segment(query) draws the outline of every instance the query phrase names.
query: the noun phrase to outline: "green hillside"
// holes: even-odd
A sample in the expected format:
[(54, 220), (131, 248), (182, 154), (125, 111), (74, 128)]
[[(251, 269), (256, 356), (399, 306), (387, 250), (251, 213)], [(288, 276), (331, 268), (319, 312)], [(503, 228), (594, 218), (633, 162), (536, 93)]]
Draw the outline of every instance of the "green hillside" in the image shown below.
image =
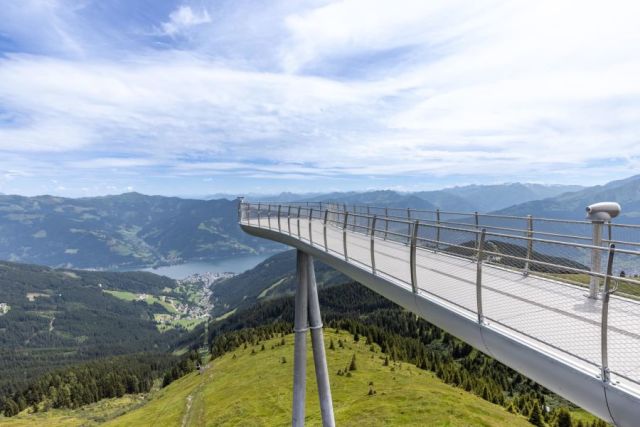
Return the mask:
[[(252, 269), (232, 277), (214, 285), (211, 297), (213, 308), (212, 312), (214, 316), (219, 316), (239, 308), (247, 308), (259, 301), (267, 300), (272, 298), (295, 293), (295, 270), (296, 250), (291, 250), (272, 256)], [(349, 282), (348, 278), (335, 270), (320, 262), (315, 262), (315, 268), (316, 280), (321, 287)]]
[[(501, 407), (487, 402), (471, 394), (445, 384), (432, 374), (405, 363), (391, 363), (384, 367), (385, 356), (376, 345), (373, 352), (361, 339), (357, 344), (349, 333), (328, 332), (325, 338), (327, 348), (333, 339), (335, 350), (327, 350), (337, 425), (366, 425), (531, 426), (524, 418), (509, 413)], [(237, 350), (212, 361), (203, 374), (193, 373), (173, 383), (156, 394), (145, 406), (108, 422), (106, 426), (181, 426), (247, 425), (262, 426), (289, 425), (291, 412), (293, 335), (286, 335), (283, 346), (279, 337)], [(307, 425), (320, 425), (319, 407), (315, 390), (314, 372), (311, 367), (308, 371), (307, 402)], [(345, 369), (356, 354), (356, 370), (350, 372), (350, 376), (336, 374)], [(307, 364), (312, 367), (313, 361), (309, 351)], [(339, 341), (345, 343), (344, 348), (338, 346)], [(369, 395), (370, 390), (376, 394)]]

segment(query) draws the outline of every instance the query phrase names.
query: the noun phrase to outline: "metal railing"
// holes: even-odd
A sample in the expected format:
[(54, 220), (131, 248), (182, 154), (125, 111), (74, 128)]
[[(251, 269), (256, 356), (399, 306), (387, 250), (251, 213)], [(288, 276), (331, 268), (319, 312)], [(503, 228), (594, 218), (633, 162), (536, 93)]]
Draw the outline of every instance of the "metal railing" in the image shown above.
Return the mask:
[[(501, 215), (355, 206), (333, 203), (241, 203), (239, 211), (241, 223), (284, 233), (393, 281), (417, 294), (431, 294), (475, 315), (479, 323), (491, 322), (511, 329), (597, 367), (604, 381), (609, 381), (610, 371), (639, 385), (635, 365), (627, 365), (626, 361), (635, 360), (640, 352), (640, 328), (640, 310), (640, 238), (640, 226), (607, 223), (600, 226), (606, 229), (606, 238), (595, 239), (586, 232), (597, 229), (592, 222)], [(582, 295), (600, 309), (599, 317), (590, 314), (581, 320), (590, 330), (597, 326), (599, 332), (599, 357), (594, 357), (591, 346), (581, 350), (580, 343), (571, 345), (576, 349), (566, 349), (562, 341), (545, 331), (540, 335), (529, 331), (530, 325), (521, 326), (504, 320), (494, 313), (511, 307), (499, 307), (496, 300), (489, 309), (483, 304), (483, 291), (507, 292), (554, 312), (569, 312), (574, 307), (566, 307), (568, 298), (563, 288)], [(438, 262), (450, 263), (452, 269), (463, 274), (474, 272), (466, 281), (473, 285), (476, 295), (469, 298), (451, 294), (446, 287), (420, 280), (432, 254), (441, 255)], [(639, 335), (632, 341), (620, 342), (618, 331), (627, 332)], [(586, 291), (596, 283), (596, 296)], [(617, 307), (611, 323), (611, 303)], [(580, 336), (585, 331), (571, 330), (571, 335)], [(616, 357), (612, 367), (610, 360), (612, 348)], [(593, 338), (591, 333), (583, 339), (591, 343)], [(524, 288), (521, 284), (523, 279), (532, 285)], [(615, 275), (624, 268), (628, 273)], [(523, 289), (532, 296), (522, 295)], [(488, 273), (486, 265), (493, 267)], [(609, 336), (612, 329), (617, 334)]]

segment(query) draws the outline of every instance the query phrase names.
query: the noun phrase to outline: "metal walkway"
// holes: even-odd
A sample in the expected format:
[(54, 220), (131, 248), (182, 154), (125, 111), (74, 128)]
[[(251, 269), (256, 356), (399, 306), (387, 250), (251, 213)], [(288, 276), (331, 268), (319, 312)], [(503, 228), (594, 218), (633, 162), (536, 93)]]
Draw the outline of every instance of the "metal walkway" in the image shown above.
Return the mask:
[[(633, 247), (616, 251), (609, 247), (584, 243), (579, 233), (561, 233), (556, 221), (548, 231), (532, 230), (530, 226), (521, 230), (495, 221), (483, 228), (476, 220), (466, 220), (461, 214), (449, 221), (442, 221), (440, 211), (434, 219), (415, 219), (420, 213), (409, 211), (407, 218), (385, 212), (381, 216), (362, 209), (333, 205), (258, 205), (242, 203), (240, 225), (248, 233), (284, 243), (310, 254), (397, 303), (604, 419), (622, 426), (636, 425), (640, 412), (640, 307), (638, 278), (613, 277), (614, 259), (631, 272), (635, 262), (640, 268), (640, 253)], [(595, 257), (609, 263), (609, 275), (602, 265), (587, 267), (581, 261)], [(598, 298), (589, 298), (588, 282), (595, 283), (600, 290)], [(627, 239), (619, 242), (633, 246)]]

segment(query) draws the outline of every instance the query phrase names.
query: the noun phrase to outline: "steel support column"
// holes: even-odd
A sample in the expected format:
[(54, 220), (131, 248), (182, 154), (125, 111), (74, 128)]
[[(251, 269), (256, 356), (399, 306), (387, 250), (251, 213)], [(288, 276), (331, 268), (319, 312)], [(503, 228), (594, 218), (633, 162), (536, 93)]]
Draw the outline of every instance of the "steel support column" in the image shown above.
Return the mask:
[(309, 314), (309, 321), (311, 333), (313, 353), (316, 376), (322, 419), (324, 427), (334, 427), (335, 425), (330, 384), (325, 352), (321, 316), (317, 288), (315, 277), (313, 258), (309, 255), (303, 253), (302, 257), (306, 260), (307, 266), (307, 274)]
[(295, 299), (295, 306), (294, 329), (295, 334), (294, 349), (294, 372), (292, 425), (295, 427), (304, 427), (305, 415), (306, 383), (306, 332), (308, 328), (308, 264), (307, 260), (308, 256), (301, 251), (297, 251), (297, 285)]
[(310, 328), (315, 369), (323, 426), (328, 427), (334, 427), (335, 425), (331, 392), (324, 342), (321, 316), (314, 268), (313, 257), (299, 250), (297, 250), (297, 284), (295, 300), (295, 319), (294, 328), (295, 332), (294, 363), (294, 379), (292, 423), (293, 427), (304, 426), (306, 390), (306, 333)]

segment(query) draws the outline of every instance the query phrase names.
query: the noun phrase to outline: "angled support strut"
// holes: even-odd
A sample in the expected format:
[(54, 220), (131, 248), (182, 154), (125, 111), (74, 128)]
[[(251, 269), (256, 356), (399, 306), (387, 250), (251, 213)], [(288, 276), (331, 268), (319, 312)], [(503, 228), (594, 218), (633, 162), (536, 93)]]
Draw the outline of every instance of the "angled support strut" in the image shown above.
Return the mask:
[(324, 343), (321, 316), (316, 282), (315, 278), (313, 258), (309, 254), (297, 250), (297, 285), (295, 301), (295, 314), (294, 385), (292, 426), (304, 426), (305, 410), (306, 366), (306, 331), (310, 329), (316, 376), (323, 426), (328, 427), (334, 427), (335, 425), (331, 392)]

